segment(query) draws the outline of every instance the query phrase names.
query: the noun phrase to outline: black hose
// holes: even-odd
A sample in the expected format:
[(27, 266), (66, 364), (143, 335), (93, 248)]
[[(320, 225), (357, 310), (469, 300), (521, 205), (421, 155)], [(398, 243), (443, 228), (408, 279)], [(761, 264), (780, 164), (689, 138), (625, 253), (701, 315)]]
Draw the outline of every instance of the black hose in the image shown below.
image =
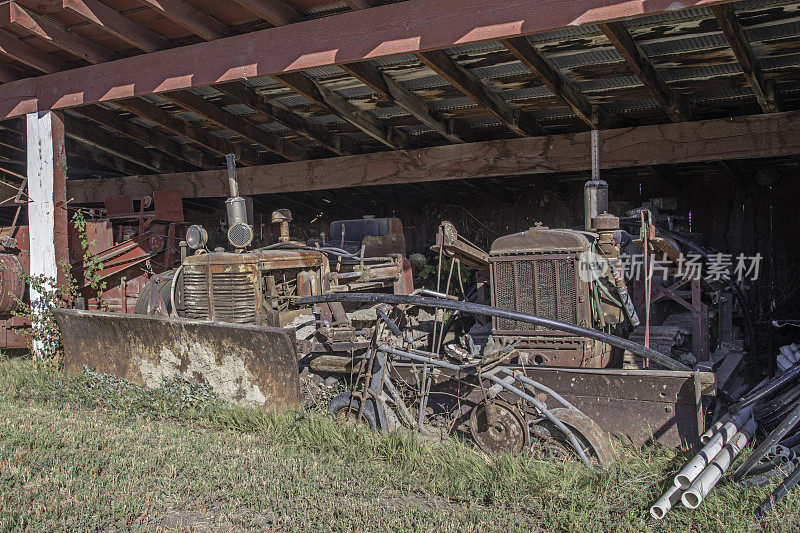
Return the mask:
[(800, 364), (796, 364), (786, 372), (778, 376), (774, 377), (755, 389), (749, 394), (730, 407), (728, 413), (735, 413), (748, 406), (753, 404), (766, 397), (771, 395), (800, 375)]
[(781, 484), (776, 487), (769, 497), (764, 500), (756, 509), (755, 512), (756, 516), (760, 517), (770, 512), (775, 503), (779, 502), (800, 480), (800, 468), (796, 467), (784, 480)]
[(763, 441), (760, 444), (740, 467), (733, 473), (733, 479), (738, 480), (748, 474), (753, 467), (777, 445), (800, 421), (800, 405), (796, 405), (790, 415), (785, 418), (775, 430), (771, 432), (767, 438)]
[(498, 317), (532, 324), (599, 341), (628, 351), (643, 358), (649, 359), (669, 369), (680, 371), (692, 371), (688, 367), (659, 352), (618, 336), (554, 319), (468, 302), (425, 297), (377, 293), (344, 293), (340, 294), (326, 294), (299, 298), (294, 302), (300, 306), (321, 303), (339, 302), (373, 304), (382, 303), (397, 305), (411, 305), (423, 307), (456, 310), (467, 313)]

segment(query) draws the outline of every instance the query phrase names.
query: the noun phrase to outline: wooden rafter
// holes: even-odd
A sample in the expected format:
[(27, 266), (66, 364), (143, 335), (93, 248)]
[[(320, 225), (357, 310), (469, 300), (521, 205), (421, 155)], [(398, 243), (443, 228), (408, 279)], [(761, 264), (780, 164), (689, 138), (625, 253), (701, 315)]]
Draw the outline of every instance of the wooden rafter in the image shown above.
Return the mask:
[(549, 60), (536, 49), (526, 37), (518, 37), (501, 40), (505, 47), (536, 76), (552, 92), (563, 100), (573, 111), (579, 119), (592, 129), (597, 129), (610, 126), (610, 119), (604, 114), (599, 106), (594, 107), (575, 85), (562, 76)]
[(291, 6), (281, 0), (233, 0), (238, 4), (248, 9), (248, 10), (274, 25), (278, 26), (301, 21), (305, 18)]
[(476, 77), (460, 65), (442, 49), (428, 52), (420, 52), (415, 55), (426, 65), (469, 98), (484, 107), (514, 133), (519, 136), (538, 135), (543, 135), (547, 133), (528, 113), (514, 107), (492, 91)]
[(383, 4), (380, 0), (343, 0), (344, 3), (349, 7), (354, 10), (360, 10), (378, 6)]
[(274, 78), (287, 87), (301, 94), (318, 105), (327, 108), (357, 128), (389, 147), (402, 149), (410, 147), (410, 142), (406, 133), (397, 128), (389, 126), (367, 112), (359, 108), (332, 90), (323, 86), (304, 74), (297, 72), (278, 75)]
[(158, 12), (176, 24), (207, 40), (219, 39), (230, 35), (230, 29), (217, 19), (205, 13), (195, 6), (181, 0), (136, 0), (140, 3)]
[(763, 74), (759, 68), (751, 48), (735, 14), (734, 7), (728, 4), (710, 6), (720, 27), (736, 57), (740, 67), (746, 76), (758, 102), (764, 113), (779, 112), (776, 104), (774, 94), (770, 87), (765, 80)]
[(14, 1), (0, 5), (0, 25), (6, 27), (13, 27), (31, 34), (48, 42), (55, 46), (91, 63), (98, 63), (111, 61), (117, 58), (116, 54), (73, 32), (68, 31), (63, 27), (47, 18), (24, 8)]
[(4, 29), (0, 29), (0, 53), (16, 60), (28, 66), (46, 73), (56, 72), (64, 68), (64, 63), (40, 49), (32, 46), (16, 37), (16, 36)]
[(107, 133), (98, 128), (74, 119), (67, 119), (65, 123), (67, 136), (80, 141), (97, 149), (111, 154), (134, 163), (158, 173), (182, 170), (181, 166), (176, 165), (164, 154), (147, 149), (139, 145)]
[(129, 19), (115, 10), (98, 0), (61, 0), (61, 5), (64, 10), (79, 16), (96, 26), (124, 41), (146, 52), (151, 52), (169, 47), (169, 41), (162, 36)]
[(248, 148), (221, 138), (194, 124), (180, 119), (163, 109), (142, 99), (131, 99), (116, 102), (116, 104), (129, 112), (158, 124), (177, 135), (181, 135), (220, 155), (234, 153), (238, 162), (251, 166), (260, 164), (258, 154)]
[(692, 109), (682, 94), (668, 87), (639, 46), (634, 40), (622, 22), (610, 22), (598, 25), (600, 28), (626, 62), (644, 85), (659, 102), (671, 120), (676, 121), (692, 120), (694, 116)]
[(358, 62), (341, 66), (348, 73), (394, 104), (404, 109), (413, 116), (449, 141), (458, 143), (468, 141), (471, 137), (469, 130), (464, 124), (455, 119), (446, 117), (436, 111), (424, 100), (380, 70), (369, 62)]
[(188, 144), (183, 144), (168, 136), (141, 126), (130, 121), (119, 117), (116, 113), (96, 105), (75, 108), (73, 111), (91, 120), (138, 141), (202, 169), (212, 168), (220, 165), (219, 160)]
[(270, 117), (287, 127), (309, 138), (318, 142), (323, 146), (340, 155), (353, 155), (362, 151), (357, 143), (345, 135), (339, 134), (296, 113), (289, 108), (260, 94), (242, 82), (235, 82), (228, 84), (221, 84), (215, 88), (228, 95), (234, 99)]
[[(590, 132), (583, 133), (497, 140), (476, 143), (447, 145), (400, 152), (381, 152), (334, 158), (242, 168), (239, 173), (241, 194), (269, 194), (322, 189), (416, 183), (430, 181), (491, 177), (503, 177), (555, 173), (582, 173), (590, 169)], [(640, 126), (600, 131), (601, 142), (606, 140), (602, 163), (604, 170), (654, 165), (671, 165), (721, 160), (780, 157), (800, 154), (800, 111), (776, 114)], [(146, 194), (146, 188), (181, 188), (185, 197), (202, 196), (226, 196), (228, 185), (225, 169), (159, 176), (122, 178), (111, 184), (98, 181), (75, 183), (69, 194), (79, 203), (98, 201), (110, 193)]]
[(215, 104), (189, 91), (179, 91), (172, 93), (166, 94), (165, 97), (180, 106), (202, 116), (211, 122), (221, 127), (229, 129), (245, 139), (292, 161), (297, 161), (310, 158), (310, 154), (306, 149), (291, 141), (283, 138), (276, 134), (262, 129), (252, 122), (243, 117), (238, 116), (228, 112)]

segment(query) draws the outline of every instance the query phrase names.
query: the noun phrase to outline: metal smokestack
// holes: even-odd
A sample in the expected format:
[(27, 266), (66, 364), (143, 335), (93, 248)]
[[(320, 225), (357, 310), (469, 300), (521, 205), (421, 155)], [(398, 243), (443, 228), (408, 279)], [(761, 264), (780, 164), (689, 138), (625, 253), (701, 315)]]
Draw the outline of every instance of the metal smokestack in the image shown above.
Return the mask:
[(239, 192), (234, 154), (226, 154), (226, 160), (230, 193), (231, 197), (226, 200), (226, 208), (229, 227), (228, 232), (228, 241), (236, 248), (245, 248), (253, 241), (253, 231), (247, 222), (247, 209), (245, 199), (239, 196)]
[(585, 183), (584, 192), (585, 224), (585, 230), (592, 230), (592, 220), (599, 215), (608, 211), (608, 184), (604, 181), (600, 179), (600, 142), (598, 130), (592, 130), (591, 135), (591, 156), (592, 180)]

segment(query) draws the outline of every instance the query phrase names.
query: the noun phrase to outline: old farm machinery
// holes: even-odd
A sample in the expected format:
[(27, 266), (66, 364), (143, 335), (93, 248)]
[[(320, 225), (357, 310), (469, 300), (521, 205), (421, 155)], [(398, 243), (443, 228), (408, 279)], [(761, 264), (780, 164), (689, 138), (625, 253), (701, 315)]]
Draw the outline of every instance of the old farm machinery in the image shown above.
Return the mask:
[[(520, 452), (540, 442), (558, 454), (572, 454), (587, 463), (612, 461), (612, 434), (640, 445), (656, 440), (669, 445), (695, 442), (704, 428), (700, 400), (707, 385), (702, 376), (669, 357), (624, 338), (639, 321), (620, 272), (620, 220), (607, 213), (607, 195), (603, 182), (591, 182), (586, 189), (587, 230), (550, 229), (542, 226), (497, 239), (487, 253), (460, 236), (452, 224), (442, 223), (434, 250), (439, 254), (438, 290), (414, 289), (400, 220), (368, 218), (333, 222), (328, 237), (312, 242), (293, 241), (290, 234), (291, 212), (275, 211), (271, 220), (281, 227), (277, 243), (252, 250), (253, 234), (230, 160), (231, 197), (227, 202), (229, 251), (207, 249), (207, 232), (199, 225), (187, 228), (179, 266), (152, 279), (142, 290), (134, 315), (125, 316), (89, 311), (63, 310), (56, 313), (64, 335), (66, 371), (76, 373), (86, 366), (150, 386), (175, 373), (210, 383), (224, 399), (269, 409), (300, 406), (300, 376), (334, 378), (349, 390), (332, 401), (329, 411), (343, 421), (360, 419), (381, 432), (407, 425), (423, 432), (463, 432), (488, 452)], [(477, 287), (453, 296), (451, 275), (462, 267), (476, 271)], [(624, 353), (650, 362), (651, 368), (629, 370), (620, 368)]]

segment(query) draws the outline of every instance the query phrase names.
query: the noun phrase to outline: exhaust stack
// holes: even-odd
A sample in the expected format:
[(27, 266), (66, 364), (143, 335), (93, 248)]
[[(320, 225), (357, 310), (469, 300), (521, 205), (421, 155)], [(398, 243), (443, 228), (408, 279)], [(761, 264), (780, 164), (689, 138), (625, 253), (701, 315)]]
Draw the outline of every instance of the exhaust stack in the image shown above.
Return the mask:
[(243, 249), (251, 244), (254, 236), (252, 227), (247, 222), (247, 211), (245, 199), (239, 196), (239, 191), (236, 173), (235, 158), (234, 154), (227, 154), (226, 159), (230, 192), (230, 196), (226, 201), (226, 209), (229, 226), (228, 233), (228, 239), (230, 244), (238, 250)]

